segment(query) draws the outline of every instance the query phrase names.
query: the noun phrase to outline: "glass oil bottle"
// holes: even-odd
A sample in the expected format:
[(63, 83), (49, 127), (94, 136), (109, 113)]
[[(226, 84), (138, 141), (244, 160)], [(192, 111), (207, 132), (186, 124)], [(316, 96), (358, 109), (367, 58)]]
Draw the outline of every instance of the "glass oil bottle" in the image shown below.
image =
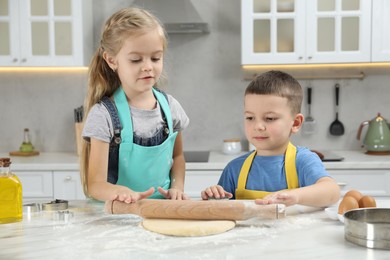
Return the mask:
[(20, 147), (20, 151), (23, 152), (33, 152), (34, 148), (34, 147), (31, 142), (30, 139), (29, 133), (29, 129), (27, 128), (24, 129), (23, 141)]
[(10, 168), (11, 162), (10, 158), (0, 158), (0, 224), (16, 222), (21, 221), (23, 217), (22, 194), (22, 185), (19, 179), (16, 175), (11, 172)]

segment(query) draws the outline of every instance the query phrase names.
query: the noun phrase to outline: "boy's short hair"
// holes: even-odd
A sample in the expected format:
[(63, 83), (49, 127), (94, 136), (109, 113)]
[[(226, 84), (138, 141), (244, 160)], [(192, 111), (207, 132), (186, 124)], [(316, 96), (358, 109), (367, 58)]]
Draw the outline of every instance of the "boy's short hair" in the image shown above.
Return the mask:
[(302, 88), (298, 81), (290, 75), (281, 71), (268, 71), (258, 76), (253, 80), (251, 82), (246, 89), (245, 95), (251, 94), (266, 95), (274, 95), (288, 99), (288, 103), (291, 108), (293, 115), (301, 112), (301, 106), (303, 97), (303, 93)]

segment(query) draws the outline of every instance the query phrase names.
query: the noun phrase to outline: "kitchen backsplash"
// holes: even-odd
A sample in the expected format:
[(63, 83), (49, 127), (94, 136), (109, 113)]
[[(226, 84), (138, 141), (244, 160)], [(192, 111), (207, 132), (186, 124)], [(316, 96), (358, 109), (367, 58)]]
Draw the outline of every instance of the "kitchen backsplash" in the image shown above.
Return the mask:
[[(179, 100), (191, 120), (189, 127), (183, 133), (185, 150), (221, 150), (223, 138), (240, 138), (245, 141), (243, 123), (243, 93), (249, 82), (243, 79), (240, 64), (240, 1), (232, 0), (192, 0), (193, 4), (210, 27), (210, 34), (170, 35), (165, 67), (170, 81), (165, 90)], [(30, 128), (31, 138), (37, 150), (44, 152), (76, 152), (73, 109), (82, 105), (86, 91), (87, 79), (86, 72), (75, 73), (65, 72), (16, 72), (10, 73), (0, 72), (0, 119), (1, 125), (0, 152), (7, 152), (18, 149), (23, 139), (23, 128)], [(368, 76), (363, 80), (323, 80), (299, 81), (305, 89), (310, 83), (313, 88), (312, 107), (312, 115), (316, 121), (316, 133), (306, 136), (300, 133), (292, 137), (295, 144), (317, 149), (341, 150), (346, 149), (360, 149), (361, 142), (356, 140), (357, 130), (361, 122), (374, 118), (379, 111), (386, 119), (390, 120), (390, 75)], [(118, 9), (129, 5), (129, 1), (94, 0), (95, 43), (98, 40), (102, 24), (109, 15)], [(329, 134), (329, 126), (335, 118), (334, 84), (339, 83), (341, 87), (339, 120), (345, 125), (345, 132), (343, 136), (336, 137)], [(301, 111), (306, 115), (307, 111), (305, 101)], [(243, 140), (244, 148), (248, 145)]]

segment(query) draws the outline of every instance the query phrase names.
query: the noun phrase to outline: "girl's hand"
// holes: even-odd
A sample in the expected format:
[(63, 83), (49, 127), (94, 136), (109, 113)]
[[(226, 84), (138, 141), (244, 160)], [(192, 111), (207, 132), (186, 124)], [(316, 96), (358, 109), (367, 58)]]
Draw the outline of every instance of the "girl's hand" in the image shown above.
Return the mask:
[(291, 206), (296, 204), (299, 202), (299, 198), (297, 194), (293, 191), (283, 191), (279, 192), (272, 193), (261, 199), (257, 199), (256, 198), (255, 203), (260, 205), (275, 204), (284, 204), (287, 206)]
[(210, 198), (221, 199), (225, 198), (229, 198), (229, 199), (233, 197), (233, 194), (225, 191), (222, 186), (218, 185), (214, 185), (214, 186), (209, 187), (204, 190), (201, 192), (201, 196), (203, 200), (207, 200)]
[(154, 193), (154, 188), (152, 187), (146, 191), (142, 192), (136, 192), (127, 188), (128, 187), (119, 186), (120, 188), (116, 190), (116, 191), (111, 200), (116, 200), (121, 201), (127, 203), (133, 203), (139, 200), (146, 198), (150, 196)]
[(188, 200), (189, 198), (184, 192), (178, 189), (173, 188), (166, 190), (165, 191), (162, 187), (158, 187), (158, 191), (163, 195), (165, 199), (178, 200)]

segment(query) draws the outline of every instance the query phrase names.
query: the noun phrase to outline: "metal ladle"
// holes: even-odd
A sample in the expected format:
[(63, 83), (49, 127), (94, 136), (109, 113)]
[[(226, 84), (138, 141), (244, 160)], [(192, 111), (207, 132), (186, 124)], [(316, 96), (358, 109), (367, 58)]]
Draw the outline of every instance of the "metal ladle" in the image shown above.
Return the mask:
[(340, 86), (338, 83), (335, 85), (336, 103), (336, 119), (331, 123), (330, 128), (330, 134), (335, 136), (339, 136), (343, 135), (345, 131), (344, 129), (344, 125), (338, 119), (338, 115), (339, 109), (338, 104), (339, 106), (339, 90)]

